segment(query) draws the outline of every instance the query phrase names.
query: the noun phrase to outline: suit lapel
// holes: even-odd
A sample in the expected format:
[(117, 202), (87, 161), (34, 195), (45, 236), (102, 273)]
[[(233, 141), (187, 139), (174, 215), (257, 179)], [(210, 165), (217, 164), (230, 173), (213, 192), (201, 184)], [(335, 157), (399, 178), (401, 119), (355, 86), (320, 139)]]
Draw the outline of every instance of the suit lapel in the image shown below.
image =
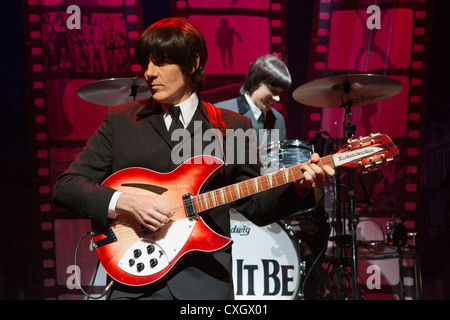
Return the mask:
[(251, 112), (250, 106), (249, 105), (247, 101), (244, 96), (245, 95), (242, 95), (237, 98), (238, 109), (238, 113), (245, 115), (249, 112)]
[(160, 104), (155, 102), (150, 98), (145, 106), (136, 116), (144, 118), (155, 130), (158, 134), (165, 142), (171, 149), (172, 146), (169, 134), (164, 121), (163, 116), (163, 111)]

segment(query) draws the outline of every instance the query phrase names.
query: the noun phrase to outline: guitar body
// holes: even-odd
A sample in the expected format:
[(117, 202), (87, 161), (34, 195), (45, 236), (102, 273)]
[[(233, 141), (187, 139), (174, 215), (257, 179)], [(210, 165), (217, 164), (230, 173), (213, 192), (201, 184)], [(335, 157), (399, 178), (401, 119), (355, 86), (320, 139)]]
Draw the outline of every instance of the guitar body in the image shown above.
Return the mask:
[(115, 280), (126, 285), (139, 286), (150, 284), (158, 281), (167, 276), (186, 255), (195, 251), (208, 252), (215, 252), (223, 249), (231, 245), (231, 239), (223, 236), (210, 229), (201, 217), (188, 218), (184, 208), (182, 196), (189, 193), (198, 194), (206, 184), (223, 166), (223, 162), (216, 158), (208, 156), (198, 156), (181, 165), (171, 173), (159, 173), (145, 168), (129, 168), (114, 173), (102, 184), (122, 192), (128, 192), (141, 195), (148, 195), (159, 198), (175, 213), (171, 221), (156, 232), (151, 232), (143, 227), (130, 215), (118, 215), (107, 228), (93, 230), (93, 239), (99, 259), (106, 272)]

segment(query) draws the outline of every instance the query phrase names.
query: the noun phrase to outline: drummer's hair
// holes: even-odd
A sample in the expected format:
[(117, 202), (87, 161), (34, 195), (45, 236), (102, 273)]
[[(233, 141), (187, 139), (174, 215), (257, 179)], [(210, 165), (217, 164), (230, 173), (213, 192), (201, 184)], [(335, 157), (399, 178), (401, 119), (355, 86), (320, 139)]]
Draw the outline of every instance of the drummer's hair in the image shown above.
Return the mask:
[(154, 23), (143, 32), (138, 39), (135, 48), (134, 55), (144, 70), (147, 69), (149, 61), (151, 60), (157, 63), (167, 60), (180, 66), (184, 75), (188, 76), (193, 68), (196, 68), (192, 76), (192, 85), (195, 92), (200, 93), (204, 82), (205, 66), (208, 55), (206, 43), (202, 33), (195, 25), (186, 19), (181, 17), (174, 17), (170, 18), (166, 18)]
[(247, 93), (252, 94), (262, 83), (275, 87), (282, 87), (285, 91), (289, 89), (292, 81), (291, 76), (287, 67), (283, 61), (272, 55), (268, 54), (260, 57), (251, 64), (245, 80), (245, 82), (240, 91), (243, 94)]

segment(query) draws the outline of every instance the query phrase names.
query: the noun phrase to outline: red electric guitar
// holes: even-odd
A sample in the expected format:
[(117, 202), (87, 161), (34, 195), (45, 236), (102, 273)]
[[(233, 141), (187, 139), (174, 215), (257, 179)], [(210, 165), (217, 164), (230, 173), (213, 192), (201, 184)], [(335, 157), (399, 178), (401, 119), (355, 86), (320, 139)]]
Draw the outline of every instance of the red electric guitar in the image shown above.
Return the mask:
[[(171, 221), (156, 232), (151, 232), (143, 227), (130, 215), (120, 215), (106, 228), (92, 230), (94, 246), (101, 263), (108, 274), (117, 281), (127, 285), (136, 286), (146, 285), (159, 281), (175, 269), (182, 258), (192, 252), (216, 252), (231, 245), (232, 240), (213, 231), (206, 225), (201, 216), (213, 208), (302, 178), (303, 175), (299, 165), (294, 166), (205, 193), (200, 193), (210, 180), (223, 168), (224, 164), (221, 160), (211, 156), (198, 156), (189, 160), (170, 173), (160, 173), (142, 168), (130, 168), (119, 171), (107, 178), (103, 184), (119, 191), (150, 195), (158, 197), (175, 213)], [(361, 168), (366, 171), (371, 170), (378, 165), (388, 163), (400, 154), (398, 149), (387, 135), (377, 134), (349, 141), (335, 154), (323, 157), (319, 162), (319, 166), (328, 165), (334, 167), (344, 166), (354, 168)]]

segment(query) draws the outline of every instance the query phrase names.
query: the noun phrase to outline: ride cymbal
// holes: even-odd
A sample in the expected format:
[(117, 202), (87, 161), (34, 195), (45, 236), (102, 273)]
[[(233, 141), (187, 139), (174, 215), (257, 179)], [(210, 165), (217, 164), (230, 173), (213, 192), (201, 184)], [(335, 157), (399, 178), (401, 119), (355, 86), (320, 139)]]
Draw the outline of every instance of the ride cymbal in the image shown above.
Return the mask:
[(86, 101), (105, 106), (110, 107), (142, 99), (146, 99), (151, 97), (151, 93), (144, 79), (142, 78), (111, 78), (93, 82), (80, 87), (78, 91), (78, 96)]
[(352, 101), (352, 106), (362, 106), (376, 103), (390, 98), (398, 94), (402, 89), (402, 84), (398, 81), (389, 77), (375, 74), (348, 74), (319, 79), (307, 83), (294, 90), (293, 95), (294, 100), (305, 105), (324, 108), (338, 108), (350, 100)]

